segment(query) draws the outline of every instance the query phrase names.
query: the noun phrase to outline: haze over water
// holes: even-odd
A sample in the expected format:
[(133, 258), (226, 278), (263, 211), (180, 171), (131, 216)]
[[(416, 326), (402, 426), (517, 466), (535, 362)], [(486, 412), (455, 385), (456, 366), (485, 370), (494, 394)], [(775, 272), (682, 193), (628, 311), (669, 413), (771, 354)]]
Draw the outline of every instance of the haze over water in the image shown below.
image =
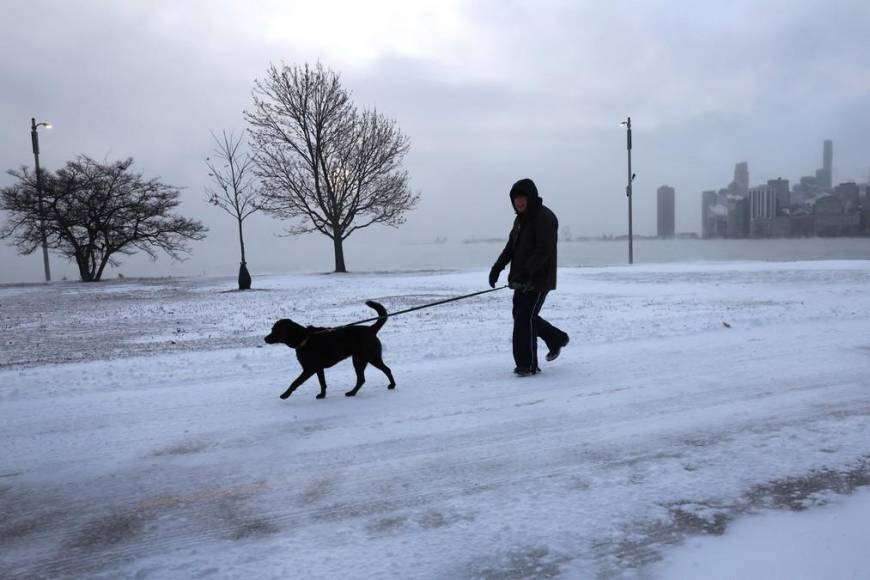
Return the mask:
[[(870, 259), (870, 238), (806, 238), (802, 239), (720, 239), (712, 240), (674, 239), (668, 240), (642, 239), (634, 241), (634, 259), (636, 264), (706, 261), (772, 261)], [(349, 271), (358, 273), (456, 269), (488, 269), (501, 251), (503, 242), (496, 241), (469, 243), (449, 239), (444, 243), (413, 243), (395, 244), (385, 248), (383, 243), (363, 238), (347, 245), (346, 254)], [(124, 257), (122, 265), (108, 271), (106, 279), (117, 278), (119, 273), (126, 277), (181, 276), (236, 276), (238, 265), (234, 247), (228, 247), (225, 254), (196, 254), (186, 262), (174, 262), (164, 257), (153, 263), (143, 256)], [(331, 272), (333, 263), (331, 244), (313, 238), (304, 243), (291, 239), (280, 239), (286, 252), (270, 254), (263, 259), (255, 254), (248, 260), (253, 276), (289, 272)], [(627, 266), (628, 244), (626, 240), (559, 241), (558, 257), (559, 267)], [(0, 270), (0, 283), (41, 282), (41, 260), (34, 256), (18, 257), (30, 266), (26, 277)], [(78, 280), (74, 266), (55, 257), (52, 265), (58, 279)]]
[[(673, 239), (669, 240), (634, 240), (634, 260), (636, 264), (668, 262), (717, 261), (781, 261), (847, 259), (870, 259), (870, 238), (810, 238), (812, 239), (714, 240)], [(403, 245), (391, 248), (389, 260), (362, 246), (352, 249), (349, 255), (349, 268), (356, 271), (369, 270), (442, 269), (489, 268), (502, 248), (502, 242), (486, 242), (468, 243), (448, 241), (442, 244)], [(561, 241), (558, 245), (558, 261), (560, 267), (628, 265), (628, 242), (624, 240), (602, 241)], [(329, 266), (328, 255), (325, 251), (318, 264), (310, 253), (305, 261), (311, 260), (311, 269), (315, 271)]]

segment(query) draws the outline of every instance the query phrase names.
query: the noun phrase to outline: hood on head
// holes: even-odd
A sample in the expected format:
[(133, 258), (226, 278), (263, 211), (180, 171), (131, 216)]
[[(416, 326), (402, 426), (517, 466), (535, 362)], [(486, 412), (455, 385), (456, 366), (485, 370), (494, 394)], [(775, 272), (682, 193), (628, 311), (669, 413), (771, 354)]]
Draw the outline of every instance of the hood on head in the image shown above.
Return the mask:
[(528, 198), (528, 207), (531, 209), (535, 209), (541, 206), (542, 201), (540, 197), (536, 186), (532, 179), (524, 178), (514, 183), (510, 190), (509, 195), (512, 207), (514, 198), (518, 196), (524, 196)]

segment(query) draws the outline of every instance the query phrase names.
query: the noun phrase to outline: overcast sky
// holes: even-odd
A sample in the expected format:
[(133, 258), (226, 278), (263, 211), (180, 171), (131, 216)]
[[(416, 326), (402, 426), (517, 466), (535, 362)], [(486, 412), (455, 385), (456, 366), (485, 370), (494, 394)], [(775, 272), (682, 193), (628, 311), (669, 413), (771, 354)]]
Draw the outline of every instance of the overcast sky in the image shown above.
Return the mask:
[[(700, 191), (727, 186), (737, 161), (748, 161), (752, 186), (780, 176), (794, 181), (821, 166), (822, 140), (834, 140), (834, 181), (868, 181), (870, 154), (870, 2), (818, 0), (703, 2), (689, 1), (645, 2), (375, 1), (80, 1), (4, 0), (0, 32), (0, 129), (0, 165), (4, 170), (33, 163), (29, 133), (30, 117), (53, 122), (54, 129), (40, 131), (43, 166), (53, 170), (81, 152), (100, 159), (136, 158), (138, 170), (184, 188), (181, 213), (201, 220), (212, 230), (207, 240), (193, 245), (193, 257), (183, 264), (124, 259), (126, 275), (220, 273), (222, 262), (238, 263), (236, 233), (231, 218), (202, 201), (208, 177), (203, 161), (211, 147), (209, 130), (243, 129), (254, 80), (263, 77), (270, 63), (299, 64), (318, 60), (340, 73), (358, 106), (373, 107), (395, 119), (413, 143), (406, 164), (422, 202), (400, 229), (371, 227), (348, 240), (388, 253), (390, 248), (445, 236), (451, 239), (505, 236), (513, 216), (506, 197), (511, 184), (521, 177), (533, 177), (545, 202), (577, 236), (626, 233), (625, 133), (618, 123), (631, 114), (634, 130), (635, 232), (655, 234), (655, 190), (664, 183), (677, 188), (677, 231), (700, 231)], [(249, 257), (276, 269), (298, 270), (292, 256), (309, 251), (329, 256), (331, 242), (319, 234), (293, 239), (275, 237), (282, 223), (257, 214), (247, 221)], [(20, 256), (4, 244), (0, 282), (41, 280), (41, 256)], [(54, 256), (56, 272), (75, 272)], [(12, 183), (4, 173), (0, 185)]]

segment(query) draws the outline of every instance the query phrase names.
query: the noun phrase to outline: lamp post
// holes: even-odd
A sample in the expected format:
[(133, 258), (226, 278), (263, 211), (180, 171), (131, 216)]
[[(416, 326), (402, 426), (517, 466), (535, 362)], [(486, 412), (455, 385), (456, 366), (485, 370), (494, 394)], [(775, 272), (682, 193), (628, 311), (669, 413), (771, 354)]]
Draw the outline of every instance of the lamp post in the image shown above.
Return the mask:
[(628, 201), (628, 233), (629, 247), (628, 252), (629, 264), (633, 264), (633, 241), (632, 218), (632, 183), (636, 175), (632, 173), (631, 164), (632, 136), (631, 138), (631, 119), (629, 115), (626, 120), (620, 123), (621, 126), (626, 126), (627, 130), (627, 145), (628, 167), (627, 176), (628, 174), (628, 180), (626, 188), (626, 194)]
[(31, 133), (32, 141), (32, 145), (35, 162), (35, 169), (37, 185), (37, 193), (39, 201), (40, 223), (40, 229), (43, 257), (44, 265), (45, 281), (49, 282), (51, 277), (44, 217), (43, 197), (42, 193), (41, 176), (39, 161), (39, 153), (38, 128), (42, 126), (49, 130), (52, 126), (51, 123), (43, 122), (37, 123), (34, 117), (32, 119)]

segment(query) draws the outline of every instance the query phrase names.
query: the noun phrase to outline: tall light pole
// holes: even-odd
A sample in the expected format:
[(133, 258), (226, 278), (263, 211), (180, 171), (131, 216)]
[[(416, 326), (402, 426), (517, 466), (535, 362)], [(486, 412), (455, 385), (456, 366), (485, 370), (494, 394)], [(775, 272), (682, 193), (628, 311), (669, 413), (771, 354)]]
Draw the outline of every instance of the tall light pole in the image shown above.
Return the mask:
[(37, 193), (39, 201), (40, 223), (40, 230), (44, 264), (45, 281), (49, 282), (51, 277), (46, 235), (44, 215), (43, 198), (41, 180), (41, 175), (39, 161), (39, 153), (38, 128), (42, 126), (49, 130), (52, 126), (51, 123), (43, 122), (37, 123), (34, 117), (32, 119), (31, 134), (33, 151), (35, 162), (35, 169), (37, 185)]
[(633, 264), (633, 241), (632, 218), (632, 183), (636, 175), (632, 173), (631, 164), (632, 136), (631, 138), (631, 119), (629, 115), (626, 120), (619, 124), (627, 127), (627, 133), (628, 177), (628, 182), (626, 188), (626, 193), (628, 201), (628, 229), (629, 251), (628, 249), (629, 264)]

